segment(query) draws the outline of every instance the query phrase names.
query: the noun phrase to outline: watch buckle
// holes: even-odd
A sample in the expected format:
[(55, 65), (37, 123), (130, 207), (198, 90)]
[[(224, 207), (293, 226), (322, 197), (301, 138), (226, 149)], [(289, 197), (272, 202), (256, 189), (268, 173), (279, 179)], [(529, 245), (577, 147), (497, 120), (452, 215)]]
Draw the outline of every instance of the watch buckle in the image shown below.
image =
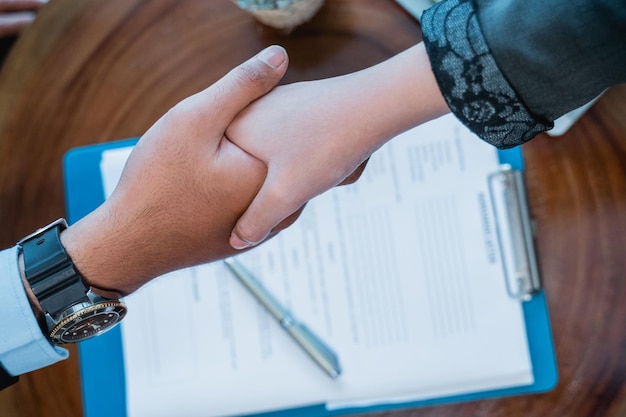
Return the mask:
[(68, 229), (68, 224), (64, 218), (60, 218), (45, 226), (38, 229), (34, 232), (19, 240), (17, 243), (18, 246), (22, 246), (24, 242), (25, 242), (42, 234), (56, 226), (60, 225), (62, 230)]

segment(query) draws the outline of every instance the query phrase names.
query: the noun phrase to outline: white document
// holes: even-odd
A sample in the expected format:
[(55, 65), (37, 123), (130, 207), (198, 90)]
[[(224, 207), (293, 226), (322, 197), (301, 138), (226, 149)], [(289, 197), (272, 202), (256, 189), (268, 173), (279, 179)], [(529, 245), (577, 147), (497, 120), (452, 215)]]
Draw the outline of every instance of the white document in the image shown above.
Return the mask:
[[(338, 353), (344, 373), (332, 381), (293, 341), (220, 262), (171, 273), (157, 279), (126, 299), (130, 311), (122, 326), (128, 417), (237, 415), (324, 403), (329, 409), (423, 399), (531, 384), (533, 379), (521, 303), (507, 296), (486, 177), (500, 167), (495, 149), (479, 140), (449, 115), (402, 134), (375, 153), (358, 183), (334, 189), (310, 202), (297, 222), (273, 239), (238, 257), (282, 303)], [(110, 194), (130, 150), (114, 150), (103, 154), (102, 169), (106, 192)]]

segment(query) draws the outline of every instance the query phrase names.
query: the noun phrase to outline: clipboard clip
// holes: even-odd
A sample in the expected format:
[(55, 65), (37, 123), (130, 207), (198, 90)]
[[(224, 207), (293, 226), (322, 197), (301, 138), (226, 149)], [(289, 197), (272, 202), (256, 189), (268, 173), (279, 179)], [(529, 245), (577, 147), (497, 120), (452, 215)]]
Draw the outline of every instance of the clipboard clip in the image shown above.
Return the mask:
[(489, 188), (496, 226), (497, 237), (508, 294), (513, 298), (523, 301), (529, 301), (535, 292), (539, 291), (541, 287), (534, 247), (532, 226), (528, 210), (524, 182), (522, 172), (514, 169), (509, 164), (503, 164), (497, 172), (490, 174), (488, 178)]

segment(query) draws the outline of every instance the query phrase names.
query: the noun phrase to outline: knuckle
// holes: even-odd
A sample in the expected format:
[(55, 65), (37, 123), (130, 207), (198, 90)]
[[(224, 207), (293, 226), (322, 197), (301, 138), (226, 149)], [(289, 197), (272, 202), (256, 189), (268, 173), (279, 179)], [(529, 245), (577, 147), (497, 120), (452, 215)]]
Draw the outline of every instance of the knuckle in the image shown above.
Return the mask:
[(264, 232), (260, 225), (251, 219), (241, 219), (238, 225), (237, 224), (236, 234), (246, 242), (255, 243), (260, 242), (265, 236)]
[(219, 97), (225, 94), (222, 87), (216, 84), (211, 91), (212, 95), (211, 97), (210, 106), (205, 103), (208, 92), (201, 96), (197, 94), (188, 97), (178, 103), (168, 110), (162, 118), (164, 125), (165, 126), (186, 132), (188, 135), (197, 134), (205, 131), (205, 126), (211, 126), (215, 118), (222, 110), (223, 102)]
[[(241, 219), (237, 227), (237, 234), (242, 238), (250, 242), (258, 242), (264, 239), (270, 232), (274, 228), (299, 209), (303, 204), (298, 203), (294, 198), (288, 187), (283, 182), (273, 182), (271, 186), (266, 187), (264, 194), (262, 203), (256, 207), (256, 213)], [(287, 226), (282, 226), (281, 229)]]
[(289, 187), (281, 181), (275, 181), (272, 186), (268, 187), (267, 194), (267, 198), (272, 208), (275, 208), (282, 212), (289, 211), (292, 207), (296, 205), (293, 198), (293, 193), (289, 191)]
[(266, 72), (261, 68), (257, 65), (248, 65), (244, 64), (237, 67), (233, 70), (231, 74), (235, 82), (239, 84), (251, 85), (253, 88), (260, 89), (265, 89), (267, 85), (268, 79)]

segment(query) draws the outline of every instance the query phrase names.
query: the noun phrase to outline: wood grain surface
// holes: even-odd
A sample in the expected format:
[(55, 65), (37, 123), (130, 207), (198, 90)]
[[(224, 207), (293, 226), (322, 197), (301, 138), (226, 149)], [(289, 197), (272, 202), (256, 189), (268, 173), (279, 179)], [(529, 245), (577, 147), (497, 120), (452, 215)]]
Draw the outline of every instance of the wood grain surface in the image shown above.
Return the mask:
[[(354, 71), (381, 61), (421, 40), (419, 24), (391, 0), (329, 0), (315, 18), (288, 35), (269, 30), (227, 0), (51, 0), (31, 27), (17, 40), (0, 73), (0, 247), (11, 246), (21, 237), (65, 213), (61, 162), (63, 154), (72, 147), (141, 135), (163, 113), (181, 99), (213, 83), (227, 71), (271, 43), (280, 43), (289, 51), (291, 64), (283, 83), (326, 77)], [(536, 220), (537, 248), (551, 316), (560, 377), (557, 389), (544, 394), (380, 413), (389, 417), (505, 417), (626, 416), (626, 160), (626, 86), (611, 88), (564, 137), (553, 138), (543, 134), (524, 146), (527, 184), (532, 214)], [(19, 384), (0, 392), (0, 417), (75, 417), (83, 415), (76, 348), (72, 348), (70, 360), (22, 376)]]

